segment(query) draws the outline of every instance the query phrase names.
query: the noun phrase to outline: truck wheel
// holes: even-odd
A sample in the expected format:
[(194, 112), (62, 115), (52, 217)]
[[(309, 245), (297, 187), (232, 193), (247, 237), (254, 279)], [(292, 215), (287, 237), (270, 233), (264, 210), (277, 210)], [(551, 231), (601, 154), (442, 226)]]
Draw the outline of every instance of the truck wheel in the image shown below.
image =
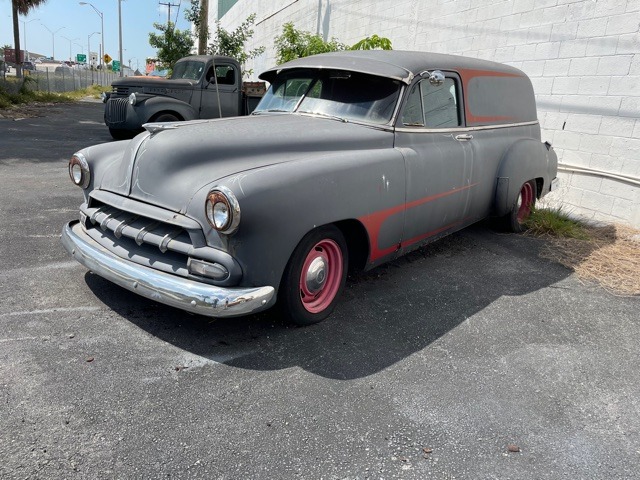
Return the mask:
[(285, 270), (279, 293), (280, 306), (286, 318), (297, 325), (305, 326), (320, 322), (329, 316), (334, 309), (340, 293), (346, 281), (348, 260), (348, 252), (345, 239), (341, 231), (337, 227), (330, 225), (313, 230), (304, 237), (294, 251)]
[(530, 180), (522, 185), (519, 194), (509, 213), (503, 217), (503, 225), (507, 230), (518, 233), (523, 231), (526, 229), (525, 224), (526, 220), (528, 219), (533, 208), (537, 197), (537, 192), (535, 180)]
[(109, 128), (109, 131), (111, 135), (114, 140), (124, 140), (133, 138), (135, 135), (135, 133), (128, 130)]
[(180, 121), (180, 119), (176, 116), (172, 114), (168, 113), (162, 113), (155, 117), (152, 121), (155, 122), (171, 122)]

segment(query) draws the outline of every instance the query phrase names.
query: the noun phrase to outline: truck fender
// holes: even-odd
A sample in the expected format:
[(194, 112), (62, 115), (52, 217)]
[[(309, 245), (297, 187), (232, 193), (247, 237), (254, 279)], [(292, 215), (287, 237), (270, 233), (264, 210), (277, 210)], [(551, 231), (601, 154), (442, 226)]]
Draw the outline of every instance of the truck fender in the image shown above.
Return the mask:
[[(494, 206), (494, 215), (502, 216), (508, 213), (514, 203), (523, 184), (531, 179), (543, 178), (545, 185), (550, 181), (548, 177), (549, 164), (549, 152), (543, 143), (534, 139), (521, 139), (512, 144), (505, 153), (498, 168)], [(540, 190), (537, 195), (540, 196)]]
[(149, 122), (151, 118), (160, 112), (175, 113), (184, 120), (192, 120), (198, 118), (198, 112), (189, 104), (179, 100), (169, 97), (155, 96), (146, 100), (137, 107), (139, 117), (143, 123)]

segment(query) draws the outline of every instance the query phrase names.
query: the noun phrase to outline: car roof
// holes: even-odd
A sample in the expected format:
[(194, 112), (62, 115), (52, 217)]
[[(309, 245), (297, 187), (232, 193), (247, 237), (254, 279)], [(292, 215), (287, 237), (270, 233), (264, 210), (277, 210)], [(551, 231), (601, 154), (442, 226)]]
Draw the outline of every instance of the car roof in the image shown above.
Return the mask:
[(352, 71), (395, 79), (408, 84), (415, 76), (428, 69), (437, 69), (457, 71), (461, 69), (472, 70), (484, 70), (522, 75), (521, 71), (513, 67), (498, 63), (474, 58), (452, 55), (425, 52), (390, 50), (360, 50), (356, 51), (344, 51), (327, 53), (296, 59), (265, 71), (258, 78), (271, 82), (283, 70), (298, 68), (327, 68)]
[(199, 61), (206, 62), (212, 59), (215, 63), (220, 62), (227, 62), (238, 63), (237, 60), (231, 57), (219, 55), (188, 55), (190, 56), (183, 57), (178, 61)]

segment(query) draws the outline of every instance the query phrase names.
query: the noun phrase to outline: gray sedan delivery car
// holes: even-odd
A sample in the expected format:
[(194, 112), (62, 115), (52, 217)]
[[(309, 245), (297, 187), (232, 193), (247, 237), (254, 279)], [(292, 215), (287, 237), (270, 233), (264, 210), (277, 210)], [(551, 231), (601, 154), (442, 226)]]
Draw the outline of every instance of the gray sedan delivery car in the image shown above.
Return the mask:
[(550, 145), (541, 141), (532, 83), (522, 71), (497, 63), (456, 56), (404, 51), (348, 51), (298, 59), (264, 72), (260, 78), (272, 84), (251, 116), (184, 122), (145, 124), (147, 131), (128, 141), (91, 146), (73, 154), (68, 167), (72, 181), (83, 189), (84, 198), (79, 219), (63, 226), (62, 245), (86, 268), (129, 290), (162, 303), (211, 317), (234, 317), (266, 309), (279, 303), (286, 318), (301, 325), (319, 322), (334, 310), (349, 268), (370, 269), (491, 215), (497, 217), (509, 230), (520, 231), (535, 201), (550, 191), (556, 175), (557, 157)]

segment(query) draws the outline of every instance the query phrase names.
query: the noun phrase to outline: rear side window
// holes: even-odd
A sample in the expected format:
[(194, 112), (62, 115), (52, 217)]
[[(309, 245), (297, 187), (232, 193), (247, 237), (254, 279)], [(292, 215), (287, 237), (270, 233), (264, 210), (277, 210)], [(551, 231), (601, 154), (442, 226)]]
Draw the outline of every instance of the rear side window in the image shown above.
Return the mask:
[(461, 126), (457, 104), (457, 85), (453, 78), (445, 78), (443, 85), (433, 85), (426, 79), (422, 80), (413, 87), (403, 111), (402, 121), (405, 126), (419, 126), (429, 128), (447, 128)]

